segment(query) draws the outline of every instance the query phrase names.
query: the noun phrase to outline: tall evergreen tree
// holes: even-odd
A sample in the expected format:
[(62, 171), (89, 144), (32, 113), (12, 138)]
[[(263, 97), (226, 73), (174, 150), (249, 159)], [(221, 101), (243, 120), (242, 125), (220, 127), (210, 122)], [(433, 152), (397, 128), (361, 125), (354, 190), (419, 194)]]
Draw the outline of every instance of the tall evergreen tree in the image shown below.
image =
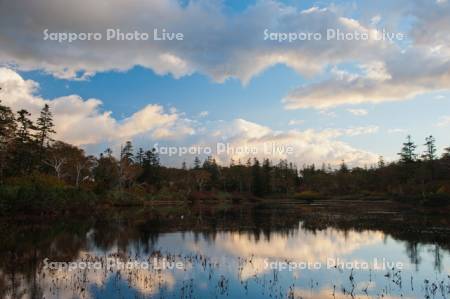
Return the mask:
[(37, 145), (35, 141), (35, 136), (34, 132), (36, 128), (30, 118), (31, 114), (23, 109), (18, 111), (16, 120), (17, 124), (17, 130), (16, 134), (14, 151), (12, 157), (15, 168), (13, 172), (20, 174), (24, 174), (29, 173), (33, 170), (37, 164), (38, 152)]
[(40, 117), (36, 120), (36, 137), (39, 147), (42, 151), (53, 139), (51, 138), (52, 134), (56, 133), (54, 129), (53, 118), (49, 105), (45, 104), (40, 113)]
[(4, 149), (4, 148), (8, 144), (12, 142), (14, 138), (16, 130), (16, 126), (14, 114), (9, 107), (1, 105), (1, 101), (0, 104), (0, 150)]
[(9, 107), (1, 105), (0, 101), (0, 184), (3, 178), (4, 172), (7, 167), (8, 158), (14, 144), (14, 140), (16, 132), (16, 126), (14, 114)]
[(426, 136), (425, 141), (426, 141), (424, 145), (425, 145), (426, 149), (422, 156), (425, 160), (432, 161), (436, 159), (437, 158), (436, 154), (437, 150), (435, 144), (435, 138), (431, 135), (427, 137)]
[(398, 155), (400, 155), (400, 161), (404, 163), (409, 163), (413, 162), (417, 159), (417, 155), (415, 152), (417, 146), (415, 144), (412, 140), (411, 136), (409, 135), (408, 134), (406, 142), (404, 142), (401, 151)]
[(139, 178), (140, 182), (145, 182), (149, 184), (153, 184), (156, 185), (159, 183), (160, 179), (160, 163), (159, 156), (155, 148), (152, 149), (145, 152), (143, 160), (142, 172)]
[(36, 128), (31, 119), (30, 118), (31, 114), (27, 111), (23, 109), (17, 112), (18, 116), (17, 117), (17, 122), (18, 126), (17, 131), (16, 137), (17, 135), (17, 142), (20, 144), (28, 144), (32, 142), (33, 140), (34, 134), (33, 132)]

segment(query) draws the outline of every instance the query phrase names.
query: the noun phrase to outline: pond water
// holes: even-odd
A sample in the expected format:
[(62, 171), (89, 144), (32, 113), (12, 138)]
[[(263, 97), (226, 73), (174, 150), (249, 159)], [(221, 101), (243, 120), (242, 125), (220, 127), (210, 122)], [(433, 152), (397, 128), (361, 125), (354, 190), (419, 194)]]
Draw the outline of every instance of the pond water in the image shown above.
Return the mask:
[[(447, 227), (438, 219), (429, 226), (427, 232), (422, 226), (407, 230), (398, 223), (412, 226), (399, 211), (367, 212), (368, 217), (350, 217), (334, 212), (297, 209), (245, 207), (231, 210), (203, 208), (187, 213), (184, 209), (157, 211), (141, 211), (92, 216), (76, 220), (59, 220), (48, 224), (25, 222), (20, 224), (15, 223), (2, 247), (0, 270), (0, 286), (2, 298), (450, 298), (450, 259)], [(379, 225), (372, 222), (378, 217), (387, 217)], [(422, 215), (422, 220), (430, 223), (428, 217)]]

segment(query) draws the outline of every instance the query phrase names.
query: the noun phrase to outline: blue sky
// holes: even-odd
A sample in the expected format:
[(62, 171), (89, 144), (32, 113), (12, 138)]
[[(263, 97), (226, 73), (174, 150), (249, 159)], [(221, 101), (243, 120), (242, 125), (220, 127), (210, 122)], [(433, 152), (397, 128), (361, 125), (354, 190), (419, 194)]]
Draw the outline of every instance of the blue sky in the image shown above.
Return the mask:
[[(8, 41), (0, 52), (0, 66), (4, 68), (0, 84), (24, 88), (20, 92), (5, 88), (2, 98), (8, 98), (12, 106), (37, 110), (37, 103), (49, 103), (62, 112), (66, 120), (58, 119), (58, 123), (80, 124), (75, 132), (63, 126), (58, 137), (95, 151), (105, 146), (116, 146), (126, 139), (136, 140), (149, 147), (154, 141), (191, 144), (210, 143), (216, 140), (230, 140), (236, 144), (278, 140), (291, 141), (301, 147), (295, 158), (296, 162), (317, 160), (321, 162), (354, 160), (354, 164), (368, 164), (379, 155), (394, 159), (408, 133), (420, 146), (427, 135), (434, 134), (439, 150), (450, 145), (450, 73), (450, 41), (446, 24), (450, 18), (450, 5), (444, 0), (434, 2), (420, 0), (391, 2), (387, 1), (273, 1), (265, 0), (193, 1), (155, 0), (151, 5), (143, 0), (134, 0), (122, 8), (119, 0), (109, 1), (107, 11), (97, 3), (86, 7), (82, 5), (74, 7), (55, 0), (30, 4), (22, 0), (4, 5), (3, 11), (10, 11), (0, 22), (0, 41)], [(82, 32), (101, 31), (112, 24), (117, 28), (136, 28), (141, 29), (162, 28), (185, 33), (186, 40), (179, 42), (142, 43), (134, 42), (85, 42), (61, 43), (42, 40), (41, 29)], [(406, 34), (406, 39), (392, 42), (322, 41), (306, 41), (291, 43), (262, 40), (265, 27), (272, 32), (324, 32), (327, 27), (349, 32), (379, 32), (383, 29)], [(49, 9), (50, 4), (52, 14), (38, 13)], [(70, 115), (71, 108), (79, 114)], [(95, 104), (87, 99), (99, 99)]]
[[(312, 128), (317, 129), (357, 127), (371, 125), (379, 126), (380, 130), (375, 134), (346, 137), (342, 139), (357, 147), (378, 153), (386, 157), (394, 157), (399, 149), (407, 134), (411, 134), (418, 144), (422, 144), (425, 137), (431, 134), (435, 136), (440, 150), (450, 145), (450, 137), (447, 127), (436, 127), (436, 121), (450, 110), (450, 92), (439, 92), (418, 96), (412, 100), (377, 104), (348, 105), (327, 110), (331, 115), (323, 114), (314, 109), (296, 110), (285, 110), (280, 102), (287, 90), (305, 82), (301, 75), (282, 65), (278, 65), (253, 78), (247, 86), (235, 79), (228, 80), (224, 83), (215, 83), (206, 76), (197, 74), (176, 79), (169, 75), (160, 76), (151, 71), (140, 67), (136, 67), (126, 72), (109, 72), (98, 74), (88, 80), (82, 81), (74, 81), (59, 79), (40, 71), (22, 72), (23, 77), (40, 83), (40, 95), (46, 98), (55, 98), (72, 94), (76, 94), (86, 99), (91, 98), (103, 99), (103, 110), (112, 111), (115, 118), (124, 119), (149, 104), (161, 104), (168, 108), (175, 107), (186, 114), (190, 118), (198, 118), (201, 111), (208, 111), (207, 119), (228, 121), (237, 118), (241, 118), (280, 130), (287, 130), (295, 128), (304, 129)], [(360, 109), (368, 110), (367, 116), (354, 116), (346, 109)], [(289, 125), (289, 120), (302, 120), (303, 123), (293, 126)], [(388, 132), (397, 129), (405, 130), (400, 132)]]

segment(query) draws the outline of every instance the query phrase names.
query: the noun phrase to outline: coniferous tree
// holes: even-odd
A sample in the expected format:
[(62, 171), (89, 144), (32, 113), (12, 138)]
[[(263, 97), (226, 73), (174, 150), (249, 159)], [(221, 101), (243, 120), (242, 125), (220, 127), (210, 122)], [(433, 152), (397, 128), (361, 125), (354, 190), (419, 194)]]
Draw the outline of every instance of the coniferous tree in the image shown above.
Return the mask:
[(36, 120), (36, 137), (40, 150), (43, 151), (44, 147), (48, 145), (53, 139), (51, 138), (52, 134), (56, 133), (54, 129), (53, 118), (49, 105), (45, 104), (40, 113), (40, 117)]
[(437, 150), (435, 144), (435, 138), (431, 135), (427, 137), (426, 136), (425, 141), (426, 141), (424, 145), (425, 145), (426, 149), (422, 156), (425, 160), (432, 161), (436, 159), (437, 158), (436, 154)]
[(1, 101), (0, 103), (0, 150), (4, 150), (8, 144), (9, 144), (13, 141), (16, 131), (16, 126), (14, 114), (9, 107), (1, 105)]
[(410, 163), (416, 161), (417, 157), (417, 155), (415, 152), (417, 146), (414, 143), (410, 135), (408, 135), (405, 143), (403, 143), (403, 146), (400, 153), (397, 155), (400, 155), (400, 161), (404, 163)]
[(30, 118), (31, 114), (27, 111), (23, 109), (17, 112), (18, 116), (17, 117), (17, 122), (18, 126), (17, 131), (17, 142), (20, 144), (29, 144), (33, 142), (34, 133), (32, 132), (37, 129)]
[(149, 184), (157, 185), (159, 183), (160, 179), (160, 163), (159, 156), (155, 148), (152, 149), (145, 152), (143, 160), (142, 172), (139, 178), (140, 181)]
[(422, 171), (423, 178), (422, 182), (424, 185), (424, 180), (433, 180), (435, 175), (435, 161), (437, 157), (436, 154), (437, 150), (435, 144), (435, 138), (431, 135), (427, 137), (426, 136), (425, 141), (426, 141), (424, 145), (426, 149), (422, 155), (422, 157), (425, 163), (422, 167), (424, 168)]
[(120, 179), (120, 187), (124, 187), (128, 188), (128, 187), (132, 186), (136, 179), (139, 175), (139, 171), (138, 167), (134, 162), (133, 146), (131, 141), (127, 141), (121, 149), (119, 165)]
[[(265, 158), (261, 163), (256, 158), (250, 159), (244, 164), (239, 161), (232, 161), (228, 167), (218, 165), (214, 158), (208, 157), (202, 165), (199, 158), (195, 158), (195, 169), (187, 170), (184, 162), (180, 169), (161, 166), (158, 154), (155, 149), (148, 151), (141, 149), (134, 155), (132, 142), (128, 142), (122, 147), (118, 161), (109, 148), (97, 159), (85, 155), (84, 151), (75, 146), (58, 141), (50, 142), (53, 133), (51, 115), (48, 107), (44, 107), (35, 127), (28, 112), (24, 110), (19, 111), (16, 117), (9, 107), (0, 105), (0, 180), (13, 176), (23, 179), (30, 174), (54, 176), (66, 184), (82, 188), (91, 187), (98, 192), (110, 191), (119, 187), (135, 193), (134, 183), (137, 179), (150, 189), (166, 187), (172, 191), (174, 186), (190, 193), (195, 185), (199, 191), (203, 191), (208, 187), (234, 192), (251, 192), (258, 196), (273, 193), (283, 194), (288, 196), (304, 190), (332, 196), (336, 194), (359, 194), (366, 191), (389, 194), (397, 196), (405, 195), (414, 197), (422, 193), (422, 200), (428, 200), (434, 195), (444, 196), (449, 193), (450, 173), (450, 147), (438, 159), (434, 137), (427, 136), (422, 161), (417, 161), (416, 146), (409, 135), (402, 148), (399, 161), (387, 163), (380, 157), (377, 165), (350, 168), (344, 162), (333, 169), (324, 163), (320, 169), (313, 165), (305, 165), (299, 174), (295, 165), (283, 159), (276, 164)], [(45, 156), (38, 160), (39, 152), (45, 148)], [(2, 180), (8, 183), (15, 180)]]
[(16, 126), (14, 114), (9, 107), (1, 105), (0, 101), (0, 184), (3, 180), (4, 172), (7, 167), (9, 156), (11, 152), (14, 145), (14, 140), (16, 132)]
[(31, 114), (27, 110), (22, 109), (17, 112), (17, 131), (15, 141), (15, 146), (13, 156), (13, 162), (15, 166), (15, 173), (23, 174), (31, 172), (35, 167), (37, 158), (38, 150), (37, 145), (34, 138), (35, 136), (34, 132), (36, 128), (35, 126), (30, 118)]

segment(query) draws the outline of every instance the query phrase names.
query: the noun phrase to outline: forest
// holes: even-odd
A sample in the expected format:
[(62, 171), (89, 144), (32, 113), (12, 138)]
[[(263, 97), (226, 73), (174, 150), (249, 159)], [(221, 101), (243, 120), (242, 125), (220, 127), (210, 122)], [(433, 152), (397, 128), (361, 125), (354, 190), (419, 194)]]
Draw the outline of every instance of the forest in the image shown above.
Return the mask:
[(381, 156), (377, 165), (349, 168), (343, 160), (340, 167), (334, 168), (329, 165), (303, 165), (299, 167), (285, 160), (278, 161), (251, 159), (244, 161), (230, 161), (229, 165), (219, 165), (212, 156), (203, 161), (196, 157), (189, 169), (184, 162), (179, 169), (162, 165), (155, 149), (134, 148), (131, 142), (126, 142), (117, 154), (108, 148), (98, 156), (87, 155), (82, 148), (53, 139), (55, 128), (49, 105), (44, 106), (34, 122), (29, 112), (23, 109), (15, 112), (0, 103), (0, 213), (15, 211), (33, 212), (49, 209), (53, 211), (81, 206), (88, 207), (100, 204), (125, 205), (145, 204), (146, 202), (165, 201), (230, 200), (237, 203), (243, 200), (255, 200), (263, 198), (289, 198), (308, 201), (331, 198), (357, 198), (371, 200), (388, 198), (417, 204), (446, 205), (450, 202), (450, 147), (446, 148), (442, 155), (438, 157), (434, 136), (426, 137), (421, 154), (411, 136), (407, 136), (399, 152), (399, 160), (387, 163)]

